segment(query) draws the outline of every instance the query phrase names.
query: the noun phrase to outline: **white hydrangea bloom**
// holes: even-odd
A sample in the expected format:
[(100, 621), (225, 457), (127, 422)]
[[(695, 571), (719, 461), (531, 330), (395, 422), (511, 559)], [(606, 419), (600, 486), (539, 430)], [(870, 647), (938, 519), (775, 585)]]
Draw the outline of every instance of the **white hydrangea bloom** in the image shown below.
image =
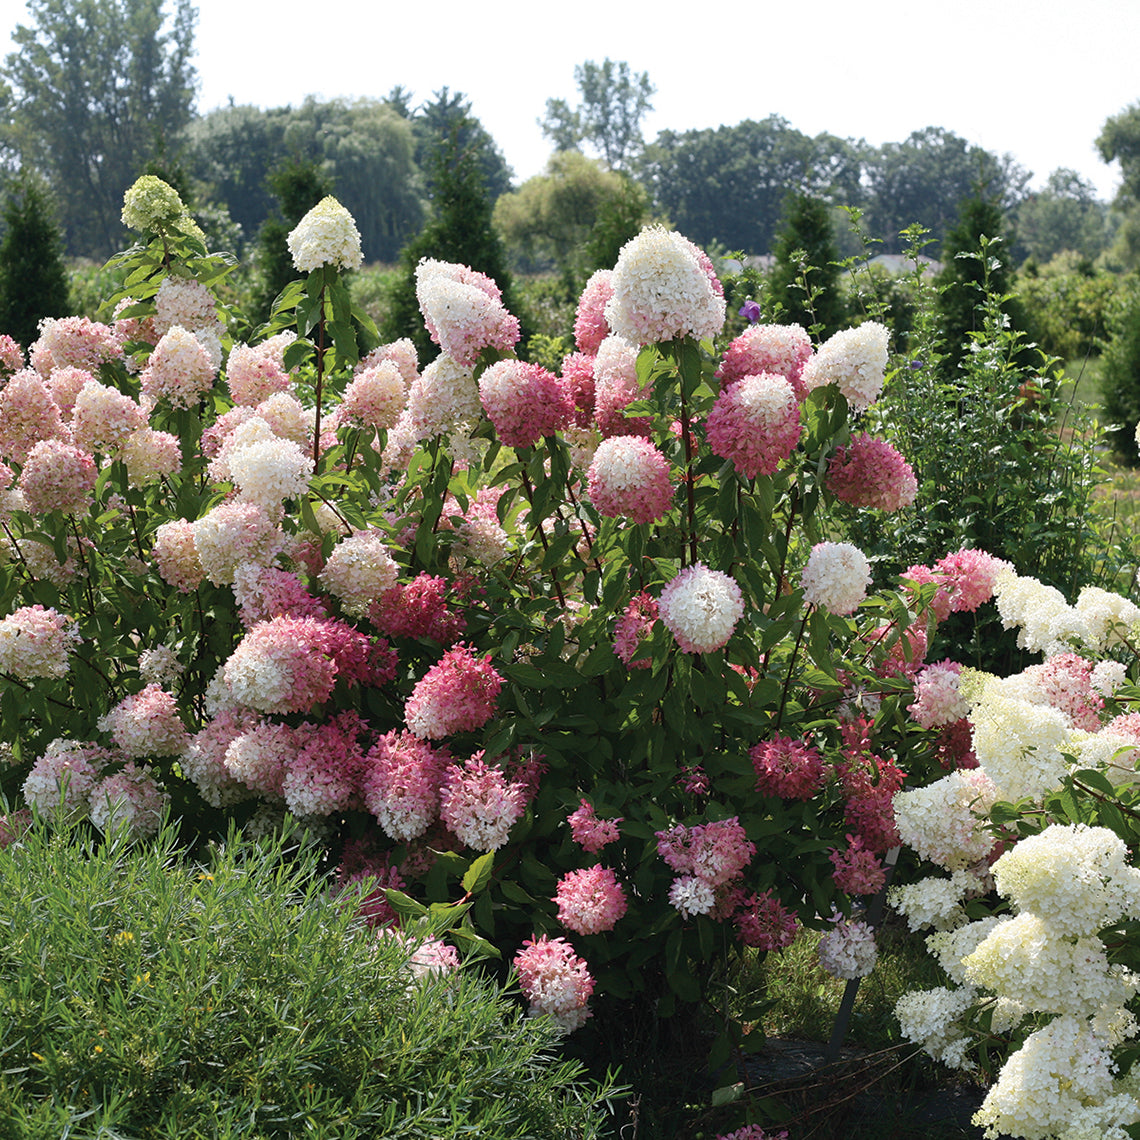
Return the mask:
[(288, 236), (287, 242), (294, 266), (299, 272), (308, 273), (326, 264), (346, 269), (356, 269), (362, 264), (361, 237), (351, 214), (332, 196), (327, 196), (307, 213)]
[(1132, 630), (1140, 621), (1140, 608), (1126, 597), (1091, 586), (1082, 588), (1074, 607), (1084, 621), (1090, 635), (1089, 646), (1094, 649), (1103, 649), (1122, 643), (1122, 635)]
[(900, 791), (894, 798), (895, 819), (903, 843), (912, 848), (922, 857), (952, 871), (966, 868), (988, 856), (994, 845), (994, 838), (984, 827), (986, 813), (995, 801), (996, 790), (986, 771), (979, 769), (955, 771), (930, 785)]
[(968, 1069), (975, 1067), (965, 1058), (965, 1050), (971, 1042), (965, 1030), (958, 1022), (958, 1018), (977, 998), (976, 992), (968, 987), (957, 989), (941, 987), (932, 990), (911, 992), (903, 995), (895, 1006), (895, 1015), (903, 1034), (907, 1039), (921, 1046), (925, 1052), (953, 1068)]
[(952, 981), (964, 987), (967, 982), (962, 960), (973, 951), (1004, 918), (1000, 916), (991, 916), (950, 930), (934, 932), (926, 937), (926, 948), (935, 957)]
[(806, 604), (819, 606), (839, 615), (848, 615), (854, 612), (864, 599), (871, 580), (870, 567), (865, 555), (854, 545), (847, 543), (822, 542), (814, 547), (802, 572), (801, 583)]
[(742, 591), (733, 578), (723, 572), (712, 570), (698, 562), (680, 572), (663, 590), (659, 602), (659, 611), (661, 619), (684, 651), (698, 653), (709, 652), (724, 646), (744, 611)]
[(872, 972), (877, 960), (877, 948), (872, 928), (863, 920), (838, 921), (823, 937), (817, 947), (821, 967), (832, 977), (850, 980), (867, 976)]
[(948, 930), (961, 925), (966, 917), (961, 904), (967, 895), (978, 891), (983, 885), (979, 877), (966, 870), (957, 870), (950, 878), (928, 877), (912, 884), (893, 886), (888, 893), (888, 902), (898, 912), (907, 918), (909, 929), (915, 931), (931, 926), (938, 930)]
[(991, 687), (973, 710), (973, 747), (979, 763), (996, 786), (998, 799), (1012, 801), (1025, 797), (1037, 797), (1058, 786), (1069, 766), (1062, 750), (1068, 747), (1074, 734), (1066, 715), (1050, 706), (1001, 696)]
[(826, 341), (805, 365), (802, 374), (802, 383), (808, 391), (835, 383), (854, 411), (864, 410), (877, 400), (882, 390), (887, 362), (889, 333), (886, 327), (877, 322), (869, 321), (854, 328), (841, 330)]
[(346, 612), (355, 616), (364, 616), (382, 591), (395, 585), (400, 570), (389, 551), (386, 536), (378, 531), (364, 531), (345, 538), (335, 546), (319, 576), (321, 585), (340, 600)]

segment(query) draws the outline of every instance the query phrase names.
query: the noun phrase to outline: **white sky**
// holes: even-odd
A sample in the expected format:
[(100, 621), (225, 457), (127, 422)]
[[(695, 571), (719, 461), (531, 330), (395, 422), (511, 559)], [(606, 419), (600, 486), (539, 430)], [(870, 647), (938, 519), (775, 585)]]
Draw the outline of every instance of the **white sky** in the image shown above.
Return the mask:
[[(1041, 182), (1057, 166), (1073, 167), (1095, 184), (1102, 199), (1112, 197), (1118, 170), (1101, 162), (1094, 143), (1106, 118), (1140, 99), (1140, 0), (792, 0), (753, 0), (750, 5), (584, 0), (558, 5), (519, 0), (368, 0), (275, 0), (198, 0), (197, 65), (201, 82), (198, 109), (203, 112), (233, 100), (265, 107), (299, 103), (306, 96), (383, 96), (398, 83), (412, 91), (418, 104), (442, 86), (464, 93), (520, 180), (542, 171), (551, 150), (536, 124), (550, 96), (577, 102), (573, 67), (586, 60), (626, 60), (635, 72), (647, 71), (658, 90), (644, 133), (709, 127), (777, 114), (810, 136), (823, 131), (876, 144), (903, 140), (912, 130), (938, 125), (994, 152), (1009, 152)], [(11, 50), (3, 36), (27, 18), (24, 0), (0, 0), (0, 54)]]

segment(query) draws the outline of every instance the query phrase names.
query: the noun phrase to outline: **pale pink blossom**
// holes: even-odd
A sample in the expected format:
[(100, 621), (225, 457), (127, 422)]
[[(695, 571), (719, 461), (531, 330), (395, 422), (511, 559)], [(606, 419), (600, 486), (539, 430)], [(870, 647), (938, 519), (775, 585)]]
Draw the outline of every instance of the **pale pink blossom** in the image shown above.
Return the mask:
[(91, 505), (98, 472), (93, 457), (82, 449), (55, 439), (38, 441), (32, 448), (26, 459), (17, 485), (24, 497), (28, 509), (35, 514), (43, 514), (54, 511), (73, 516), (85, 513)]
[(141, 388), (143, 395), (154, 401), (167, 400), (173, 408), (188, 408), (197, 404), (213, 385), (215, 370), (208, 352), (193, 333), (179, 326), (175, 326), (164, 334), (152, 352), (141, 375)]
[(77, 624), (74, 619), (54, 609), (35, 604), (17, 609), (0, 622), (0, 670), (26, 681), (42, 678), (61, 678), (68, 673), (69, 657), (81, 640)]
[(594, 807), (585, 799), (581, 799), (579, 808), (567, 817), (573, 840), (585, 851), (592, 854), (600, 850), (609, 843), (617, 841), (620, 837), (618, 824), (622, 822), (622, 818), (600, 818), (596, 815)]
[(585, 935), (602, 933), (611, 930), (627, 910), (627, 899), (612, 870), (597, 864), (589, 868), (567, 872), (558, 883), (553, 901), (558, 905), (558, 922), (573, 932)]
[(724, 389), (745, 377), (768, 373), (781, 375), (790, 383), (798, 401), (807, 395), (800, 378), (805, 364), (811, 357), (813, 352), (810, 338), (804, 329), (797, 324), (786, 325), (752, 325), (732, 341), (726, 350), (716, 375)]
[(512, 448), (532, 446), (544, 437), (554, 435), (569, 422), (571, 408), (566, 392), (557, 378), (539, 365), (508, 359), (493, 363), (481, 376), (478, 383), (481, 403), (501, 442)]
[(609, 437), (599, 444), (588, 472), (587, 496), (601, 514), (610, 517), (626, 517), (634, 524), (654, 522), (664, 517), (671, 507), (674, 489), (668, 460), (648, 439), (630, 435)]
[(445, 772), (440, 795), (440, 818), (450, 831), (468, 847), (483, 852), (496, 850), (507, 842), (511, 827), (523, 815), (525, 804), (522, 785), (508, 780), (502, 769), (485, 764), (480, 752), (462, 764), (451, 764)]
[(536, 940), (527, 939), (514, 959), (513, 964), (518, 974), (521, 991), (530, 1004), (531, 1015), (547, 1015), (567, 1032), (580, 1028), (590, 1016), (587, 1004), (595, 985), (585, 960), (575, 954), (572, 947), (562, 938), (551, 939), (544, 935)]
[(128, 758), (133, 759), (156, 756), (177, 756), (189, 747), (190, 737), (180, 717), (175, 698), (173, 694), (152, 683), (138, 693), (128, 696), (114, 706), (99, 721), (100, 729), (109, 733), (116, 744)]
[(596, 354), (601, 343), (611, 333), (605, 317), (605, 307), (613, 293), (613, 270), (599, 269), (593, 273), (586, 283), (578, 302), (574, 327), (575, 342), (579, 352), (589, 355)]

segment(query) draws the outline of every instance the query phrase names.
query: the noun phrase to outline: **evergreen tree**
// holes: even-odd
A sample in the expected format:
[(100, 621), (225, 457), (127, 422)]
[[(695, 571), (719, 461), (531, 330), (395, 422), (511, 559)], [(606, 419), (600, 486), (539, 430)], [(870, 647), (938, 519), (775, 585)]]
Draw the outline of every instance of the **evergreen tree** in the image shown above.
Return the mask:
[[(940, 366), (947, 381), (954, 380), (971, 342), (971, 334), (980, 331), (982, 321), (983, 281), (988, 276), (990, 292), (1002, 298), (1001, 306), (1013, 329), (1024, 329), (1026, 323), (1020, 306), (1011, 295), (1012, 272), (1008, 264), (1008, 246), (1004, 234), (1004, 217), (1000, 206), (991, 196), (980, 190), (960, 204), (958, 224), (945, 236), (942, 249), (943, 267), (936, 281), (939, 290), (937, 312), (941, 333), (940, 350), (944, 355)], [(984, 266), (979, 253), (983, 237), (1002, 242), (990, 256), (990, 266)], [(1023, 345), (1018, 351), (1018, 361), (1028, 367), (1033, 363), (1032, 354)]]
[(846, 307), (839, 283), (840, 275), (839, 258), (828, 204), (819, 198), (803, 194), (788, 197), (775, 246), (775, 263), (770, 274), (770, 297), (783, 307), (780, 322), (797, 323), (810, 330), (822, 340), (832, 335), (847, 323)]
[(1118, 318), (1109, 344), (1102, 357), (1103, 369), (1101, 383), (1103, 411), (1112, 423), (1121, 425), (1109, 435), (1116, 450), (1134, 465), (1140, 460), (1140, 450), (1137, 445), (1136, 428), (1140, 420), (1140, 293), (1134, 290)]
[(60, 317), (70, 314), (68, 275), (62, 253), (62, 239), (49, 192), (41, 179), (24, 171), (9, 186), (3, 208), (5, 231), (0, 247), (0, 332), (8, 334), (25, 347), (37, 338), (39, 321), (46, 317)]
[(492, 278), (500, 287), (504, 306), (523, 321), (522, 345), (528, 338), (525, 318), (519, 310), (503, 244), (492, 224), (493, 205), (475, 151), (463, 145), (463, 124), (457, 123), (437, 152), (433, 165), (434, 192), (431, 217), (421, 232), (406, 245), (400, 255), (400, 273), (390, 293), (381, 335), (385, 342), (409, 336), (415, 344), (422, 364), (439, 354), (423, 324), (415, 292), (415, 270), (422, 257), (463, 264)]

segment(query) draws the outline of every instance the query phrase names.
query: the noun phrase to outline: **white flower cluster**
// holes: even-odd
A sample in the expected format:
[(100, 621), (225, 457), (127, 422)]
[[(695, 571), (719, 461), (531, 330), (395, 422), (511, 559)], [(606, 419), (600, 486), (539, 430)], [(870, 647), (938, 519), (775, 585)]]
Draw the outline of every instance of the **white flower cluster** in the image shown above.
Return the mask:
[(802, 572), (801, 581), (805, 603), (818, 606), (840, 615), (848, 615), (854, 612), (864, 599), (871, 580), (869, 563), (861, 551), (850, 543), (822, 542), (814, 547)]
[(880, 323), (869, 321), (853, 328), (841, 330), (828, 339), (805, 365), (802, 374), (802, 383), (809, 390), (835, 383), (853, 411), (863, 411), (877, 400), (882, 390), (888, 357), (888, 329)]
[(612, 331), (632, 343), (641, 345), (666, 341), (690, 335), (700, 339), (710, 339), (720, 332), (725, 319), (725, 303), (711, 270), (711, 264), (702, 264), (702, 251), (680, 234), (654, 225), (645, 229), (622, 248), (612, 276), (613, 295), (605, 305), (605, 317)]
[(950, 871), (965, 869), (988, 856), (994, 845), (994, 838), (984, 827), (985, 817), (995, 800), (995, 787), (986, 772), (980, 769), (957, 770), (930, 785), (901, 791), (894, 798), (895, 819), (902, 842), (911, 847), (921, 856)]
[(975, 1000), (976, 995), (972, 989), (940, 987), (932, 990), (909, 992), (896, 1003), (895, 1014), (904, 1037), (920, 1046), (931, 1056), (952, 1068), (967, 1069), (974, 1067), (965, 1054), (971, 1042), (959, 1019)]
[(238, 492), (238, 499), (255, 503), (268, 512), (276, 511), (286, 499), (302, 497), (306, 492), (315, 466), (311, 457), (305, 454), (295, 442), (274, 436), (234, 449), (227, 457), (232, 478)]
[(287, 242), (294, 266), (299, 272), (308, 273), (326, 264), (346, 269), (357, 269), (362, 263), (361, 236), (350, 213), (333, 196), (327, 196), (307, 213), (288, 236)]
[(364, 616), (382, 591), (396, 584), (400, 569), (389, 552), (386, 538), (380, 531), (364, 531), (345, 538), (335, 546), (319, 576), (321, 585), (340, 600), (346, 612), (355, 616)]
[(1070, 746), (1074, 733), (1069, 720), (1061, 711), (1052, 707), (1002, 695), (1001, 689), (990, 686), (985, 689), (982, 698), (973, 708), (971, 715), (974, 728), (973, 747), (979, 763), (996, 786), (998, 799), (1012, 801), (1025, 797), (1038, 797), (1058, 786), (1069, 765), (1062, 751)]
[(685, 652), (709, 652), (722, 647), (727, 641), (744, 611), (742, 591), (734, 579), (725, 573), (710, 569), (698, 562), (680, 572), (663, 590), (659, 602), (659, 615)]
[(866, 976), (872, 972), (877, 960), (877, 949), (873, 931), (869, 924), (860, 920), (838, 921), (822, 938), (818, 946), (818, 953), (821, 966), (830, 976), (849, 980)]
[(983, 886), (982, 880), (968, 870), (955, 870), (949, 879), (931, 876), (910, 884), (891, 887), (888, 893), (888, 902), (898, 912), (907, 918), (910, 930), (915, 931), (931, 926), (938, 930), (948, 930), (960, 925), (966, 916), (961, 904), (968, 895), (978, 893)]

